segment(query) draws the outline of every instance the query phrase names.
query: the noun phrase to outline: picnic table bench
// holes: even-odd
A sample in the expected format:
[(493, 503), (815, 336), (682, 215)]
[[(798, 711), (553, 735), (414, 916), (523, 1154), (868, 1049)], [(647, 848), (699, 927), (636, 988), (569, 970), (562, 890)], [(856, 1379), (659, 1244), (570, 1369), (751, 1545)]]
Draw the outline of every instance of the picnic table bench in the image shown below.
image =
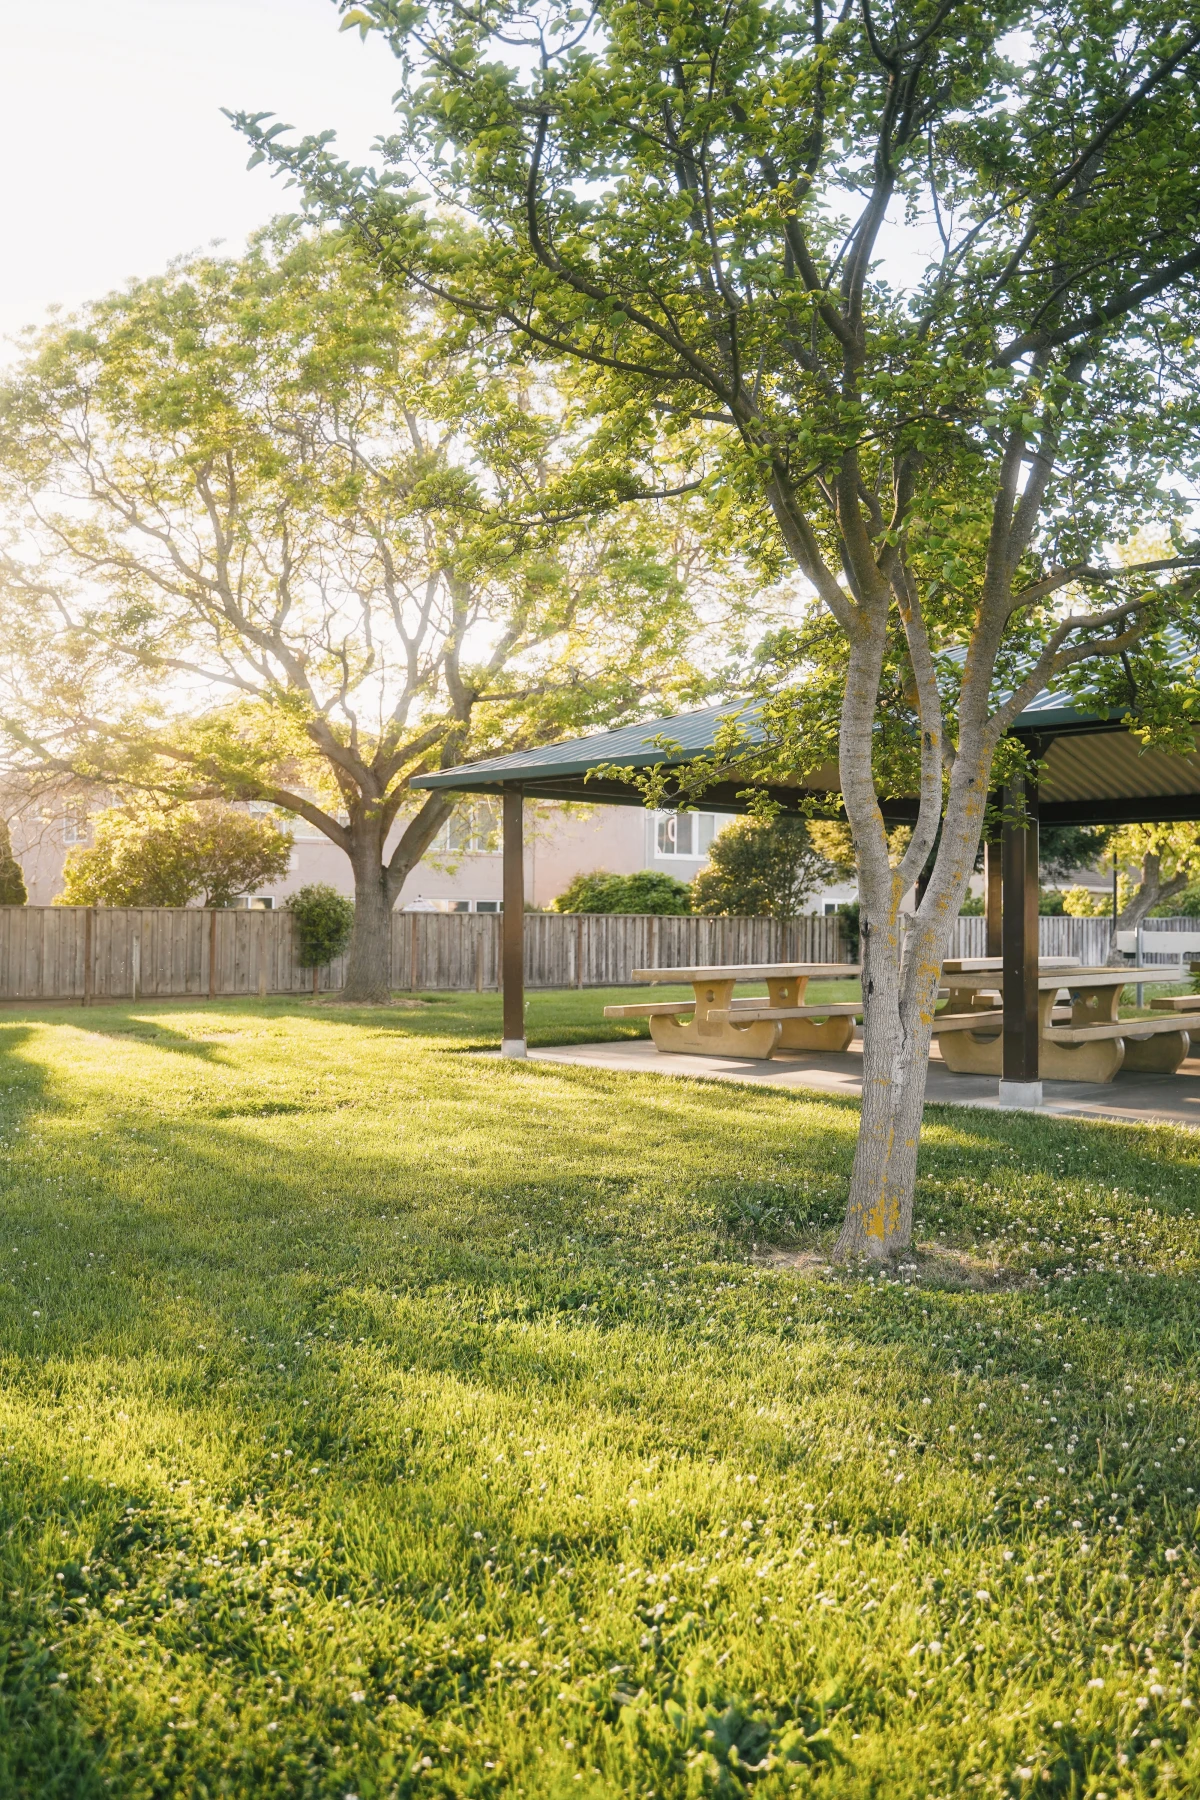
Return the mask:
[[(1161, 965), (1137, 968), (1085, 967), (1043, 962), (1039, 965), (1038, 994), (1041, 1074), (1048, 1079), (1109, 1082), (1122, 1067), (1143, 1072), (1174, 1072), (1189, 1054), (1191, 1032), (1200, 1032), (1200, 1000), (1191, 1011), (1174, 1008), (1157, 1019), (1119, 1019), (1121, 991), (1130, 983), (1163, 983), (1178, 980), (1178, 971)], [(947, 965), (943, 974), (949, 997), (944, 1011), (935, 1014), (934, 1027), (944, 1063), (956, 1073), (1003, 1074), (1002, 1008), (978, 1005), (980, 996), (996, 989), (996, 967), (953, 968)], [(1063, 988), (1070, 994), (1070, 1008), (1055, 1006)]]
[[(805, 1004), (805, 993), (811, 979), (855, 979), (861, 974), (859, 964), (794, 963), (695, 966), (633, 970), (635, 982), (692, 984), (694, 999), (605, 1006), (605, 1018), (646, 1017), (657, 1049), (666, 1052), (730, 1056), (759, 1060), (769, 1058), (776, 1049), (844, 1051), (852, 1040), (855, 1017), (863, 1010), (861, 1001)], [(768, 998), (734, 997), (733, 990), (738, 982), (766, 983)]]

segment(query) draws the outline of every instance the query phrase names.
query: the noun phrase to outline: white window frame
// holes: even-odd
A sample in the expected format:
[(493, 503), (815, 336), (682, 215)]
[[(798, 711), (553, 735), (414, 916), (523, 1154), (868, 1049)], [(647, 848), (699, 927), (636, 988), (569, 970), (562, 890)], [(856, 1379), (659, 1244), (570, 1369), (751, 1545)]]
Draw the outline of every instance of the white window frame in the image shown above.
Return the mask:
[[(659, 812), (654, 815), (654, 854), (656, 860), (703, 862), (707, 860), (711, 843), (717, 832), (717, 814), (701, 812)], [(681, 833), (680, 827), (686, 827), (686, 840), (691, 848), (681, 849), (676, 847)]]

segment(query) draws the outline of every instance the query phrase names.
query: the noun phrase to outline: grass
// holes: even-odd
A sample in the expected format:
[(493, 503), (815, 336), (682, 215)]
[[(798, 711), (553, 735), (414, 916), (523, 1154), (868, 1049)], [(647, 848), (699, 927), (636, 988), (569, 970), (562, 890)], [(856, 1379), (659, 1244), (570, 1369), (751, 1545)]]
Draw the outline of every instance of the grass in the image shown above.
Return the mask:
[[(1185, 1132), (931, 1109), (924, 1139), (915, 1264), (890, 1276), (830, 1272), (823, 1261), (843, 1200), (857, 1114), (826, 1097), (480, 1058), (499, 1031), (496, 996), (435, 997), (424, 1010), (359, 1013), (291, 1002), (33, 1011), (0, 1021), (0, 1795), (137, 1797), (630, 1796), (1141, 1796), (1200, 1792), (1195, 1671), (1200, 1137)], [(533, 996), (532, 1038), (597, 1037), (602, 993)]]

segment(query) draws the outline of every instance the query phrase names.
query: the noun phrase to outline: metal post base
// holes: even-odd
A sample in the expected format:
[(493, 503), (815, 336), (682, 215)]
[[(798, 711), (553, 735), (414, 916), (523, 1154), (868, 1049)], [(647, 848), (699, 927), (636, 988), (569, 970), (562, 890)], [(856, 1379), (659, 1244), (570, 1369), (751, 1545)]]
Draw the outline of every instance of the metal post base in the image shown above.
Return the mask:
[(1040, 1108), (1043, 1103), (1042, 1081), (1016, 1081), (1000, 1079), (998, 1090), (999, 1104), (1001, 1108), (1032, 1110)]
[(505, 1058), (512, 1058), (523, 1059), (527, 1057), (527, 1044), (525, 1038), (504, 1038), (501, 1045), (501, 1056)]

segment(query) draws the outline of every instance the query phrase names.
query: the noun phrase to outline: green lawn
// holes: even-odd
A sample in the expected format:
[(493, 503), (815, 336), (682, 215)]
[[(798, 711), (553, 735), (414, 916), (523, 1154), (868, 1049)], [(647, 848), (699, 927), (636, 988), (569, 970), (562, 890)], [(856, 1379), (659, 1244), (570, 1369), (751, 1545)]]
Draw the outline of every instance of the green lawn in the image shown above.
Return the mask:
[[(422, 1011), (354, 1012), (296, 1002), (46, 1011), (0, 1017), (0, 1793), (2, 1797), (469, 1796), (716, 1796), (1180, 1795), (1200, 1792), (1193, 1640), (1197, 1615), (1200, 1136), (947, 1109), (930, 1115), (923, 1146), (917, 1275), (830, 1274), (822, 1260), (843, 1202), (856, 1110), (823, 1097), (486, 1059), (471, 1052), (498, 1038), (497, 997), (437, 997)], [(533, 1040), (597, 1038), (603, 994), (533, 995)]]

